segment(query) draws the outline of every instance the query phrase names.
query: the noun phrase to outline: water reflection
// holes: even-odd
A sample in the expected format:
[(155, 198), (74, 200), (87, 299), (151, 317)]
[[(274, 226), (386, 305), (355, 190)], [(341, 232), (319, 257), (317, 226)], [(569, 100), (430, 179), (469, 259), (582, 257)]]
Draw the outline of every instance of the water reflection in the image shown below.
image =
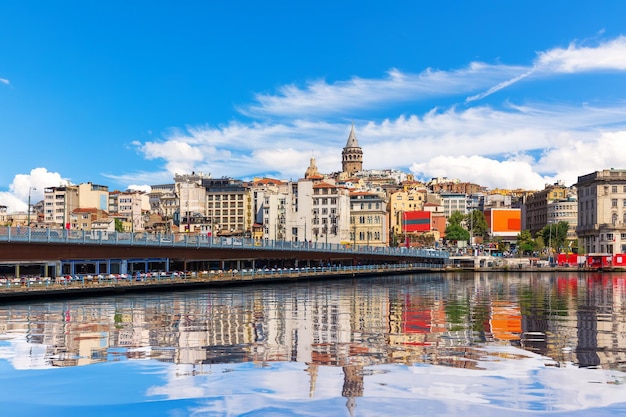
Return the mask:
[[(500, 415), (505, 411), (581, 412), (592, 408), (606, 416), (624, 412), (622, 385), (626, 360), (625, 274), (472, 274), (432, 274), (350, 281), (331, 281), (287, 285), (219, 288), (202, 291), (128, 296), (0, 306), (0, 357), (12, 367), (0, 366), (0, 375), (8, 379), (20, 374), (23, 385), (0, 392), (0, 402), (21, 403), (11, 393), (34, 383), (23, 370), (43, 370), (53, 385), (55, 375), (50, 369), (90, 366), (72, 372), (76, 385), (92, 371), (99, 377), (135, 380), (134, 388), (128, 387), (126, 401), (145, 405), (141, 413), (147, 413), (148, 401), (194, 399), (182, 408), (197, 415), (266, 415), (267, 407), (279, 404), (284, 410), (274, 415), (299, 415), (309, 406), (315, 411), (326, 408), (329, 415), (398, 415), (412, 407), (427, 407), (429, 415), (454, 415), (458, 412)], [(78, 400), (69, 394), (63, 406), (73, 407)], [(108, 402), (99, 397), (90, 401)]]

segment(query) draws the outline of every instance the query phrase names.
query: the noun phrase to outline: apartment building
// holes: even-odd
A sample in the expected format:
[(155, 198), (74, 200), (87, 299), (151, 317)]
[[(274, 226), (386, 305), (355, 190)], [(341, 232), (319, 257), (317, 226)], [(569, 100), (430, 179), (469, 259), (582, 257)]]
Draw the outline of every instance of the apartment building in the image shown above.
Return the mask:
[(439, 194), (445, 217), (449, 218), (451, 214), (457, 211), (464, 215), (468, 213), (468, 202), (467, 195), (463, 193), (451, 193), (443, 192)]
[(44, 223), (46, 227), (70, 229), (70, 214), (74, 209), (79, 208), (79, 198), (78, 194), (79, 188), (75, 186), (60, 186), (58, 187), (48, 187), (44, 189)]
[(206, 200), (206, 223), (208, 223), (212, 234), (218, 236), (243, 236), (250, 237), (247, 233), (251, 230), (254, 219), (251, 197), (248, 187), (242, 181), (226, 177), (216, 179), (208, 178), (204, 178), (201, 183), (205, 190)]
[(312, 214), (311, 237), (314, 242), (321, 242), (335, 244), (348, 241), (349, 237), (350, 201), (349, 191), (345, 188), (328, 182), (320, 182), (313, 185), (312, 190)]
[(363, 245), (370, 246), (386, 246), (388, 243), (388, 235), (387, 214), (386, 210), (387, 204), (386, 199), (376, 193), (359, 191), (350, 193), (350, 240), (354, 246), (359, 246)]

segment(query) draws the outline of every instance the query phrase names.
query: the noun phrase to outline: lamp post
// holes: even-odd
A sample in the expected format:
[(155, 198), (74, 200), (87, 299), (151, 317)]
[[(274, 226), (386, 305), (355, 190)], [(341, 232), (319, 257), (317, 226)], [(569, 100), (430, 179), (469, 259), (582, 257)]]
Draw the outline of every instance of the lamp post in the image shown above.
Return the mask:
[(30, 223), (31, 205), (31, 191), (37, 189), (34, 187), (29, 187), (28, 200), (28, 204), (27, 223), (27, 227), (31, 228), (30, 227)]

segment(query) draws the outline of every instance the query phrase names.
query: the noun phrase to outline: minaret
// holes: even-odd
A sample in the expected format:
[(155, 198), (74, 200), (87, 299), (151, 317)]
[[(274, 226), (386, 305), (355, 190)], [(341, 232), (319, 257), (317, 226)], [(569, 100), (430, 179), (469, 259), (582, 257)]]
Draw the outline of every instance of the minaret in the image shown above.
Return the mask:
[(363, 153), (361, 148), (358, 143), (354, 129), (354, 123), (352, 126), (346, 145), (343, 149), (342, 154), (342, 171), (350, 176), (362, 170), (363, 160)]

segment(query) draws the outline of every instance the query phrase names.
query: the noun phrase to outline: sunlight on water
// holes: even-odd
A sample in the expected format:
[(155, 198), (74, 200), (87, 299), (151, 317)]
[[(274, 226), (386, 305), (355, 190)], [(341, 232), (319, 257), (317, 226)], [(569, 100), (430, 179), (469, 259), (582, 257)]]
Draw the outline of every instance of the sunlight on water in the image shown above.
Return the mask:
[(624, 392), (626, 355), (626, 275), (557, 273), (473, 274), (434, 274), (269, 286), (224, 287), (192, 292), (163, 293), (0, 306), (0, 401), (12, 415), (196, 415), (200, 416), (275, 415), (315, 415), (364, 416), (407, 415), (407, 410), (420, 410), (421, 415), (455, 416), (459, 414), (489, 416), (528, 414), (616, 416), (626, 413)]

